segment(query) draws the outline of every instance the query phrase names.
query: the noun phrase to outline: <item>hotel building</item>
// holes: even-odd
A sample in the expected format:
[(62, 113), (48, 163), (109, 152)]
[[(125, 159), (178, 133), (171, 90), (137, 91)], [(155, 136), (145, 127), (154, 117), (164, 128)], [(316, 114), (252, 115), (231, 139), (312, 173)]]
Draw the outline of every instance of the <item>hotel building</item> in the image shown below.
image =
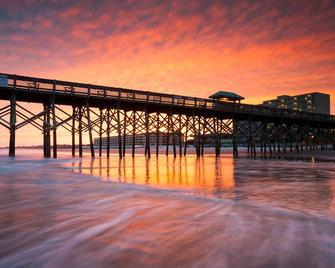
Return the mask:
[(294, 96), (290, 96), (286, 95), (278, 96), (276, 99), (264, 101), (263, 105), (271, 107), (296, 110), (299, 111), (312, 112), (324, 114), (330, 114), (330, 95), (322, 93), (315, 92), (313, 93), (303, 94)]

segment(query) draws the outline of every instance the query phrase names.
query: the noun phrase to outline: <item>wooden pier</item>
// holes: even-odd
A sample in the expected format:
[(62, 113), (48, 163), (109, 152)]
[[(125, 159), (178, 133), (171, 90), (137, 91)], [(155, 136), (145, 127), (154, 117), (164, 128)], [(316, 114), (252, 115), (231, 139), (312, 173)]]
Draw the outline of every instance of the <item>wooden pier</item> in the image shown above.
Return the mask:
[[(189, 141), (193, 140), (197, 156), (203, 155), (206, 136), (210, 135), (214, 137), (215, 154), (220, 156), (221, 148), (221, 139), (229, 136), (232, 140), (234, 157), (238, 157), (238, 148), (240, 144), (247, 144), (248, 152), (251, 156), (256, 156), (256, 147), (261, 154), (284, 153), (288, 150), (323, 149), (331, 145), (335, 150), (335, 116), (331, 115), (303, 112), (293, 110), (273, 108), (264, 106), (225, 102), (215, 100), (129, 89), (87, 84), (8, 74), (2, 73), (0, 77), (0, 99), (8, 101), (8, 105), (0, 108), (0, 125), (9, 130), (9, 156), (15, 156), (15, 135), (17, 130), (29, 124), (40, 130), (43, 136), (44, 157), (57, 157), (57, 129), (64, 128), (72, 138), (72, 156), (77, 155), (76, 147), (80, 158), (83, 154), (83, 133), (88, 131), (91, 157), (95, 157), (94, 136), (100, 138), (98, 153), (99, 157), (103, 154), (101, 138), (107, 136), (106, 156), (110, 155), (109, 140), (112, 132), (118, 134), (118, 150), (120, 158), (125, 156), (125, 138), (128, 134), (133, 136), (132, 155), (135, 156), (135, 135), (144, 134), (146, 138), (145, 145), (145, 153), (146, 157), (151, 157), (150, 135), (156, 135), (157, 141), (160, 133), (165, 133), (173, 139), (167, 139), (166, 150), (167, 155), (172, 145), (173, 156), (186, 155)], [(43, 104), (43, 110), (38, 113), (33, 113), (19, 103), (23, 102), (38, 103)], [(72, 112), (65, 111), (64, 106), (72, 106)], [(154, 151), (158, 155), (158, 141)]]

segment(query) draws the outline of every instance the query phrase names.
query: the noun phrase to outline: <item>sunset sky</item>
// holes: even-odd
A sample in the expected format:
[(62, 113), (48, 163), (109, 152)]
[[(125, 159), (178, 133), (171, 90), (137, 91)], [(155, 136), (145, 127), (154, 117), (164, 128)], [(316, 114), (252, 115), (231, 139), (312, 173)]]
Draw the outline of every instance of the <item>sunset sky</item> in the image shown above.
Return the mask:
[[(233, 91), (246, 97), (245, 103), (259, 103), (263, 100), (284, 94), (294, 94), (317, 91), (331, 94), (333, 114), (335, 111), (335, 1), (330, 0), (320, 1), (182, 1), (159, 1), (155, 0), (133, 1), (46, 1), (40, 0), (12, 1), (0, 0), (0, 72), (99, 84), (202, 97), (206, 97), (218, 90)], [(0, 146), (7, 145), (7, 140), (0, 136)], [(41, 144), (40, 136), (33, 144)], [(22, 137), (18, 144), (25, 143)], [(6, 131), (0, 127), (0, 132)]]

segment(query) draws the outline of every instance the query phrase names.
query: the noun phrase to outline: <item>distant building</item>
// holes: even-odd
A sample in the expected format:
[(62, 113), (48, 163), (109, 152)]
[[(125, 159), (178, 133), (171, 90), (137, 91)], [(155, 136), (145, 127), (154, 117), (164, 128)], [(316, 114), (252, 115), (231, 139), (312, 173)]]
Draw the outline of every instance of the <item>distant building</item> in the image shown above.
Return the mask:
[[(136, 134), (135, 137), (135, 146), (144, 146), (146, 141), (146, 136), (143, 134)], [(168, 140), (168, 136), (167, 133), (159, 133), (158, 138), (158, 145), (166, 145)], [(157, 137), (156, 133), (150, 133), (149, 136), (149, 142), (151, 146), (156, 145), (157, 141)], [(117, 136), (111, 136), (110, 139), (110, 147), (117, 147), (118, 145), (119, 137)], [(126, 135), (125, 139), (125, 143), (126, 147), (131, 147), (133, 143), (133, 136), (131, 135)], [(176, 133), (174, 135), (170, 134), (169, 143), (169, 144), (173, 144), (173, 139), (175, 139), (175, 143), (179, 145), (179, 135), (180, 134)], [(102, 147), (107, 147), (107, 137), (102, 137)], [(94, 144), (95, 146), (99, 146), (99, 138), (95, 138), (94, 140)], [(182, 143), (184, 143), (184, 136), (183, 134), (181, 135)], [(123, 142), (124, 138), (122, 134), (121, 139), (121, 144), (123, 144)]]
[(286, 95), (278, 96), (276, 99), (264, 101), (263, 105), (271, 107), (296, 110), (299, 111), (312, 112), (326, 114), (330, 114), (330, 95), (322, 93), (315, 92), (313, 93), (303, 94), (294, 96), (290, 96)]
[[(200, 138), (204, 138), (204, 146), (207, 147), (215, 147), (216, 143), (216, 139), (219, 138), (221, 143), (221, 146), (224, 147), (231, 147), (233, 143), (232, 136), (233, 135), (227, 134), (219, 134), (218, 136), (214, 134), (205, 134), (203, 137), (202, 134)], [(190, 139), (187, 141), (188, 145), (194, 145), (195, 142), (197, 142), (197, 137), (192, 137), (194, 138)]]

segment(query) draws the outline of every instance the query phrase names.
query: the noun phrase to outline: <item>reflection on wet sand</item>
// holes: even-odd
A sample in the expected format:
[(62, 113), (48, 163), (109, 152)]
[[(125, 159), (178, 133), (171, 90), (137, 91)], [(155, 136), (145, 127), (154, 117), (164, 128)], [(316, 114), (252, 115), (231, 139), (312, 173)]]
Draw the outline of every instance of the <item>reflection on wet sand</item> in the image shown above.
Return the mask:
[(145, 157), (127, 158), (120, 159), (114, 158), (84, 159), (83, 161), (73, 162), (73, 168), (78, 172), (91, 175), (100, 176), (103, 181), (117, 181), (123, 183), (131, 183), (142, 184), (165, 187), (188, 188), (204, 188), (229, 190), (234, 188), (234, 158), (216, 158), (212, 157), (198, 158), (191, 156), (178, 158), (168, 157), (153, 157), (147, 160)]
[(229, 156), (216, 157), (208, 155), (199, 159), (194, 156), (180, 157), (175, 158), (163, 156), (155, 157), (148, 159), (142, 156), (127, 157), (120, 160), (116, 155), (110, 158), (86, 159), (77, 160), (72, 163), (73, 170), (80, 173), (97, 176), (103, 181), (110, 181), (124, 183), (139, 184), (157, 187), (178, 189), (202, 195), (225, 199), (249, 201), (286, 208), (312, 212), (326, 211), (327, 214), (335, 215), (334, 195), (335, 181), (335, 170), (330, 162), (301, 161), (290, 161), (278, 159), (251, 159), (245, 158), (235, 159)]

